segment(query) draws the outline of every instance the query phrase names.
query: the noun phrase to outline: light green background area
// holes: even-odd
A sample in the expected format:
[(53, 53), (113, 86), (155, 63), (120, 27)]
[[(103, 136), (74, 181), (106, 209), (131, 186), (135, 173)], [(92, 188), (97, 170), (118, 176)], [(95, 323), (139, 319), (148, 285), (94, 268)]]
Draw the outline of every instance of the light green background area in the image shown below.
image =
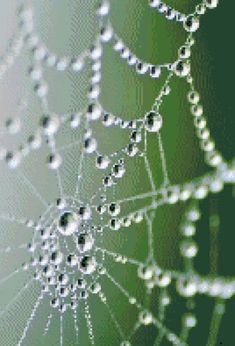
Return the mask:
[[(223, 1), (216, 10), (207, 13), (202, 19), (200, 31), (195, 35), (196, 43), (192, 51), (192, 74), (201, 96), (209, 126), (219, 149), (227, 159), (232, 159), (234, 152), (234, 117), (232, 109), (234, 71), (233, 66), (234, 54), (231, 48), (231, 37), (233, 17), (232, 5)], [(151, 9), (144, 0), (112, 0), (111, 22), (117, 33), (134, 53), (144, 60), (154, 64), (175, 61), (179, 46), (184, 43), (186, 36), (181, 24), (171, 23)], [(173, 77), (171, 94), (161, 108), (163, 120), (162, 138), (171, 183), (182, 183), (207, 172), (194, 131), (192, 119), (186, 97), (188, 88), (185, 81)], [(46, 45), (59, 55), (77, 56), (89, 46), (95, 36), (97, 24), (93, 8), (97, 1), (74, 0), (46, 1), (34, 1), (36, 27)], [(141, 118), (151, 108), (153, 101), (164, 81), (165, 73), (156, 82), (148, 76), (139, 76), (125, 64), (116, 53), (107, 46), (104, 56), (101, 101), (105, 109), (125, 119)], [(216, 241), (219, 251), (217, 271), (220, 275), (234, 276), (233, 257), (232, 213), (234, 201), (231, 197), (231, 192), (228, 188), (224, 193), (202, 204), (204, 214), (197, 237), (200, 249), (196, 269), (206, 275), (212, 272), (209, 254), (211, 243), (209, 231), (209, 217), (212, 203), (216, 204), (216, 210), (222, 215), (219, 237)], [(28, 99), (29, 107), (24, 118), (24, 138), (37, 127), (40, 108), (27, 75), (27, 67), (30, 62), (29, 56), (24, 53), (0, 84), (1, 123), (10, 115), (14, 115), (17, 100), (29, 92)], [(175, 206), (165, 206), (157, 210), (153, 228), (155, 256), (157, 261), (163, 268), (182, 269), (183, 264), (179, 255), (179, 225), (185, 205), (181, 204)], [(88, 67), (79, 77), (71, 73), (61, 74), (46, 68), (45, 77), (49, 85), (49, 108), (58, 114), (78, 111), (86, 106), (86, 92), (90, 71)], [(20, 181), (0, 163), (1, 175), (1, 212), (8, 211), (18, 216), (28, 216), (35, 219), (44, 212), (39, 202), (22, 186)], [(35, 301), (38, 292), (30, 289), (7, 313), (0, 321), (0, 346), (11, 346), (16, 344)], [(121, 231), (117, 234), (105, 234), (104, 243), (107, 248), (143, 261), (147, 256), (147, 228), (145, 222)], [(48, 151), (44, 145), (42, 150), (25, 161), (23, 168), (48, 202), (54, 201), (58, 196), (58, 188), (54, 175), (48, 172), (44, 162)], [(147, 297), (141, 281), (137, 277), (136, 268), (126, 265), (115, 264), (110, 260), (109, 267), (116, 279), (146, 305), (150, 305), (153, 312), (158, 315), (157, 303), (159, 298), (159, 290), (154, 291), (151, 297)], [(120, 340), (105, 307), (92, 296), (90, 302), (96, 346), (119, 346)], [(150, 186), (144, 165), (137, 159), (129, 159), (126, 176), (116, 189), (115, 199), (150, 191)], [(115, 315), (126, 333), (135, 324), (137, 317), (136, 311), (112, 284), (104, 280), (103, 287)], [(53, 346), (59, 344), (59, 318), (55, 317), (47, 337), (42, 336), (48, 310), (46, 302), (35, 319), (24, 345), (39, 346), (43, 344)], [(206, 345), (214, 301), (204, 297), (195, 300), (195, 310), (198, 317), (198, 325), (189, 337), (189, 344), (195, 346)], [(79, 154), (77, 147), (66, 154), (62, 177), (66, 194), (71, 195), (74, 191)], [(97, 126), (96, 131), (102, 150), (107, 153), (126, 144), (127, 136), (122, 131), (106, 130)], [(179, 335), (181, 328), (181, 317), (186, 308), (186, 302), (171, 288), (172, 301), (165, 324)], [(0, 16), (3, 28), (1, 32), (1, 52), (5, 47), (4, 43), (16, 27), (14, 15), (15, 4), (4, 2), (0, 4), (3, 9)], [(86, 201), (100, 185), (100, 176), (94, 168), (93, 161), (88, 159), (84, 169), (85, 178), (80, 195)], [(160, 187), (163, 181), (158, 145), (155, 136), (149, 136), (148, 154), (156, 186)], [(228, 313), (224, 319), (215, 345), (233, 345), (232, 331), (233, 303), (228, 301)], [(14, 297), (27, 278), (22, 276), (0, 287), (0, 298), (1, 308)], [(1, 244), (20, 243), (23, 237), (28, 238), (20, 229), (11, 225), (2, 225)], [(133, 345), (152, 345), (158, 333), (152, 326), (139, 329), (133, 339)], [(10, 258), (4, 255), (1, 259), (0, 277), (5, 275), (24, 260), (24, 255), (16, 253)], [(72, 315), (67, 315), (64, 326), (66, 346), (75, 345)], [(89, 345), (83, 307), (78, 311), (80, 328), (79, 345)], [(176, 1), (167, 2), (188, 14), (193, 9), (196, 1), (180, 0)], [(58, 139), (58, 146), (80, 138), (77, 133), (64, 130)], [(21, 139), (2, 138), (4, 143), (14, 147)], [(123, 213), (137, 207), (130, 204)], [(165, 338), (161, 345), (169, 345)]]

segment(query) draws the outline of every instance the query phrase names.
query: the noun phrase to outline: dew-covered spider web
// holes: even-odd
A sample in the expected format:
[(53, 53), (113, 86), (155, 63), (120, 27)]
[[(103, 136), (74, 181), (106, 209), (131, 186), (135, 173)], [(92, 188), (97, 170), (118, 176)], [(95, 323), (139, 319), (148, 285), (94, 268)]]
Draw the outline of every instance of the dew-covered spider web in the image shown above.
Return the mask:
[[(220, 230), (231, 226), (233, 208), (224, 206), (224, 198), (231, 207), (234, 203), (235, 161), (227, 161), (212, 137), (203, 107), (203, 96), (197, 91), (193, 67), (194, 51), (197, 45), (196, 35), (209, 12), (220, 11), (218, 0), (204, 0), (188, 12), (185, 5), (185, 13), (177, 9), (177, 0), (173, 6), (159, 0), (133, 1), (136, 12), (149, 11), (161, 28), (171, 24), (185, 36), (171, 60), (150, 62), (151, 58), (138, 56), (138, 47), (126, 43), (125, 37), (117, 24), (123, 7), (127, 11), (132, 0), (46, 2), (45, 6), (34, 0), (21, 2), (12, 1), (5, 15), (15, 32), (4, 46), (0, 61), (1, 105), (5, 114), (1, 119), (0, 140), (1, 198), (0, 217), (1, 221), (0, 244), (0, 345), (122, 345), (222, 345), (220, 330), (235, 292), (235, 279), (229, 271), (222, 274), (219, 268), (220, 254), (219, 245), (228, 250), (230, 246), (223, 243)], [(103, 91), (118, 89), (117, 103), (122, 102), (121, 97), (130, 98), (143, 78), (145, 84), (149, 78), (154, 84), (154, 96), (146, 112), (132, 112), (130, 108), (118, 112), (111, 107), (112, 100), (103, 101)], [(188, 176), (176, 167), (186, 161), (194, 165), (199, 156), (203, 158), (205, 169), (201, 176)], [(184, 149), (177, 147), (177, 133), (187, 136), (183, 116), (175, 117), (178, 112), (185, 112), (190, 131), (183, 144)], [(58, 6), (61, 17), (57, 18), (59, 30), (55, 29), (51, 15)], [(115, 72), (120, 84), (116, 87), (112, 74), (117, 63), (125, 69)], [(67, 38), (72, 27), (72, 35), (66, 52), (59, 46)], [(179, 101), (186, 106), (179, 108), (171, 95), (176, 95), (180, 87)], [(136, 92), (134, 104), (142, 102), (142, 96)], [(147, 26), (154, 24), (150, 21), (136, 26)]]

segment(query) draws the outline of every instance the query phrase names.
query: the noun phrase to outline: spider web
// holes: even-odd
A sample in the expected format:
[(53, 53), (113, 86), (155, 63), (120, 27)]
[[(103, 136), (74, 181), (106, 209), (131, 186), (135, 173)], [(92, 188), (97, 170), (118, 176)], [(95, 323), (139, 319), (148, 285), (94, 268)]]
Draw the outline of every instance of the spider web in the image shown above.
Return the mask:
[[(162, 64), (154, 65), (141, 59), (128, 47), (111, 24), (112, 3), (105, 0), (100, 4), (93, 2), (88, 7), (96, 23), (95, 34), (89, 47), (75, 57), (54, 54), (39, 35), (35, 21), (37, 6), (25, 5), (16, 10), (19, 25), (1, 58), (0, 79), (6, 79), (17, 60), (23, 57), (25, 93), (14, 108), (17, 115), (8, 119), (1, 129), (1, 164), (2, 180), (7, 189), (3, 189), (1, 211), (1, 273), (0, 286), (4, 293), (0, 313), (1, 322), (0, 331), (4, 345), (23, 345), (33, 340), (34, 345), (45, 343), (50, 336), (59, 345), (92, 344), (106, 344), (105, 326), (112, 329), (112, 343), (124, 346), (142, 344), (159, 344), (190, 345), (190, 335), (198, 323), (197, 314), (198, 299), (204, 296), (215, 303), (208, 327), (207, 345), (215, 345), (227, 301), (235, 294), (234, 277), (216, 275), (218, 251), (214, 246), (209, 254), (210, 272), (201, 273), (196, 269), (198, 248), (206, 242), (196, 232), (201, 226), (210, 228), (210, 239), (215, 239), (221, 223), (213, 195), (226, 193), (235, 180), (234, 163), (226, 161), (217, 148), (209, 130), (199, 95), (195, 88), (190, 66), (194, 36), (202, 16), (217, 5), (217, 1), (204, 1), (195, 7), (195, 11), (187, 15), (158, 0), (149, 1), (149, 9), (166, 20), (176, 21), (187, 34), (175, 60)], [(182, 78), (187, 87), (187, 99), (196, 136), (206, 164), (210, 167), (208, 173), (181, 183), (172, 183), (162, 132), (167, 121), (162, 109), (173, 91), (173, 80)], [(109, 48), (136, 74), (147, 75), (158, 83), (163, 81), (149, 111), (134, 118), (117, 115), (106, 109), (100, 99), (103, 80), (102, 65), (107, 58)], [(87, 90), (86, 97), (79, 95), (81, 107), (65, 114), (50, 108), (50, 82), (50, 73), (76, 75), (75, 89), (78, 82)], [(179, 252), (182, 259), (182, 269), (168, 268), (161, 264), (161, 245), (156, 246), (156, 235), (161, 222), (155, 223), (159, 213), (165, 209), (168, 214), (179, 207), (181, 212), (173, 232), (182, 233), (168, 241), (179, 241)], [(204, 215), (204, 202), (209, 200), (210, 210)], [(140, 341), (146, 330), (151, 336), (147, 341)], [(17, 333), (13, 336), (8, 333), (13, 325)], [(173, 312), (180, 303), (180, 317)], [(167, 227), (167, 217), (163, 215), (163, 225)], [(28, 103), (33, 90), (33, 102)], [(169, 256), (174, 260), (174, 255), (169, 250)], [(29, 89), (27, 79), (32, 79)]]

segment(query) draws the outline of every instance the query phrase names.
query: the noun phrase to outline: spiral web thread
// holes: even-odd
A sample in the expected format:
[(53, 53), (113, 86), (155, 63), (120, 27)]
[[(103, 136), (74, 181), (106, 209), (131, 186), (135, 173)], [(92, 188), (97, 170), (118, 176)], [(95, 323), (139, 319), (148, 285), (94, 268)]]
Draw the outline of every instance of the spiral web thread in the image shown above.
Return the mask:
[[(65, 320), (68, 315), (73, 318), (75, 343), (79, 344), (81, 330), (80, 319), (85, 321), (90, 343), (95, 345), (99, 337), (96, 333), (92, 313), (93, 297), (100, 302), (108, 314), (122, 346), (131, 345), (134, 337), (140, 328), (152, 326), (157, 332), (153, 345), (160, 345), (166, 341), (174, 345), (188, 345), (191, 330), (197, 323), (193, 301), (197, 295), (205, 295), (216, 301), (212, 319), (213, 333), (208, 333), (208, 345), (215, 344), (220, 324), (225, 311), (225, 302), (235, 294), (235, 280), (231, 278), (199, 275), (193, 266), (198, 250), (198, 244), (194, 239), (197, 223), (201, 216), (200, 201), (207, 198), (208, 194), (216, 194), (235, 182), (235, 171), (233, 162), (227, 162), (219, 152), (210, 134), (200, 101), (200, 96), (195, 90), (190, 68), (191, 48), (194, 43), (194, 32), (198, 30), (201, 17), (212, 8), (217, 7), (218, 1), (204, 1), (196, 6), (194, 13), (186, 15), (157, 0), (150, 1), (149, 8), (167, 20), (177, 21), (187, 33), (185, 44), (180, 48), (176, 61), (160, 65), (152, 65), (142, 60), (131, 51), (113, 29), (109, 15), (112, 10), (111, 4), (105, 0), (94, 8), (98, 19), (97, 34), (93, 44), (78, 57), (59, 57), (52, 53), (39, 37), (34, 26), (34, 12), (32, 6), (21, 6), (18, 12), (19, 28), (10, 41), (5, 54), (1, 57), (0, 78), (7, 78), (7, 73), (20, 55), (29, 54), (31, 61), (28, 71), (42, 112), (36, 115), (38, 123), (36, 130), (14, 150), (2, 146), (0, 154), (3, 165), (19, 178), (19, 182), (41, 206), (43, 211), (36, 220), (5, 213), (0, 215), (2, 224), (14, 225), (21, 232), (26, 232), (30, 239), (20, 244), (5, 246), (0, 249), (2, 258), (23, 251), (27, 256), (26, 261), (0, 279), (0, 286), (5, 285), (19, 275), (28, 279), (14, 297), (7, 302), (0, 312), (1, 320), (6, 315), (22, 296), (33, 289), (39, 293), (16, 342), (18, 346), (24, 344), (44, 305), (48, 308), (42, 336), (45, 341), (56, 319), (59, 323), (59, 345), (66, 345)], [(171, 80), (176, 77), (184, 79), (188, 86), (188, 98), (196, 134), (207, 165), (212, 169), (209, 173), (182, 184), (172, 185), (170, 181), (161, 130), (164, 125), (164, 118), (161, 114), (161, 106), (171, 92)], [(101, 68), (105, 45), (110, 45), (130, 67), (140, 74), (148, 74), (157, 81), (164, 70), (167, 76), (161, 89), (148, 113), (134, 120), (125, 120), (106, 111), (99, 100), (101, 76)], [(188, 204), (181, 224), (182, 240), (180, 248), (185, 265), (184, 271), (167, 270), (160, 267), (155, 258), (154, 234), (153, 223), (157, 208), (182, 202)], [(44, 78), (45, 66), (60, 73), (68, 71), (80, 75), (88, 65), (91, 71), (87, 101), (87, 107), (74, 114), (54, 114), (48, 108), (49, 87)], [(127, 232), (128, 228), (138, 230), (138, 224), (147, 226), (147, 256), (143, 261), (122, 253), (110, 250), (104, 241), (108, 234)], [(40, 191), (39, 187), (28, 177), (23, 168), (29, 157), (41, 151), (45, 144), (47, 153), (46, 164), (40, 168), (51, 171), (57, 182), (57, 199), (48, 201)], [(143, 163), (151, 187), (149, 191), (138, 195), (119, 198), (118, 189), (121, 181), (129, 174), (126, 163), (137, 158)], [(127, 332), (114, 312), (114, 305), (105, 292), (105, 282), (109, 283), (135, 311), (136, 322)], [(116, 128), (127, 136), (127, 144), (107, 155), (99, 150), (99, 141), (96, 137), (98, 131), (92, 128), (98, 124), (105, 129)], [(175, 286), (178, 295), (189, 302), (185, 311), (180, 332), (176, 332), (167, 326), (166, 316), (171, 297), (170, 288)], [(79, 161), (73, 195), (68, 196), (64, 188), (61, 170), (66, 163), (63, 154), (72, 147), (76, 148)], [(120, 266), (128, 266), (134, 270), (138, 286), (143, 286), (148, 299), (141, 300), (134, 295), (116, 278), (110, 262)], [(156, 186), (152, 166), (148, 158), (148, 139), (155, 136), (157, 140), (163, 177), (161, 187)], [(8, 120), (1, 131), (1, 137), (22, 133), (22, 113), (30, 107), (25, 101), (18, 105), (16, 116)], [(87, 161), (92, 164), (100, 182), (87, 198), (83, 197), (82, 186), (86, 174), (85, 165)], [(79, 134), (75, 141), (59, 146), (57, 138), (64, 129), (69, 132)], [(157, 314), (152, 311), (148, 302), (155, 288), (159, 290)], [(218, 220), (214, 217), (211, 228), (218, 228)], [(77, 237), (81, 241), (77, 247)], [(131, 205), (132, 210), (126, 214)]]

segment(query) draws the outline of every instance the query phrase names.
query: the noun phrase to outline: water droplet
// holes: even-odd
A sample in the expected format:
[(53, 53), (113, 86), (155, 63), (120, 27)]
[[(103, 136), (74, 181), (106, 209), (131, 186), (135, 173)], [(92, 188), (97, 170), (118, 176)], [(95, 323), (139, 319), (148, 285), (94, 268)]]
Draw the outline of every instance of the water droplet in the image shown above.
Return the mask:
[(94, 242), (94, 239), (91, 234), (86, 233), (82, 233), (78, 236), (77, 241), (77, 246), (80, 252), (86, 252), (91, 250), (93, 246)]
[(163, 120), (162, 122), (162, 117), (160, 114), (153, 112), (155, 111), (151, 111), (145, 115), (145, 129), (149, 132), (160, 132), (158, 131), (162, 128)]
[(174, 69), (175, 74), (179, 77), (186, 77), (190, 72), (190, 63), (188, 61), (184, 61), (180, 60), (175, 64)]
[(81, 259), (79, 268), (82, 273), (88, 275), (92, 273), (96, 270), (97, 264), (95, 258), (92, 256), (85, 256)]
[(74, 234), (78, 229), (79, 221), (79, 219), (78, 215), (73, 212), (64, 212), (60, 217), (58, 222), (58, 226), (59, 232), (63, 235), (68, 236)]
[(152, 323), (153, 321), (153, 317), (151, 313), (149, 311), (145, 310), (143, 311), (141, 311), (139, 315), (139, 321), (141, 324), (148, 325)]
[(189, 32), (194, 32), (198, 30), (200, 24), (199, 19), (198, 17), (191, 15), (189, 15), (185, 20), (183, 24), (186, 31)]

